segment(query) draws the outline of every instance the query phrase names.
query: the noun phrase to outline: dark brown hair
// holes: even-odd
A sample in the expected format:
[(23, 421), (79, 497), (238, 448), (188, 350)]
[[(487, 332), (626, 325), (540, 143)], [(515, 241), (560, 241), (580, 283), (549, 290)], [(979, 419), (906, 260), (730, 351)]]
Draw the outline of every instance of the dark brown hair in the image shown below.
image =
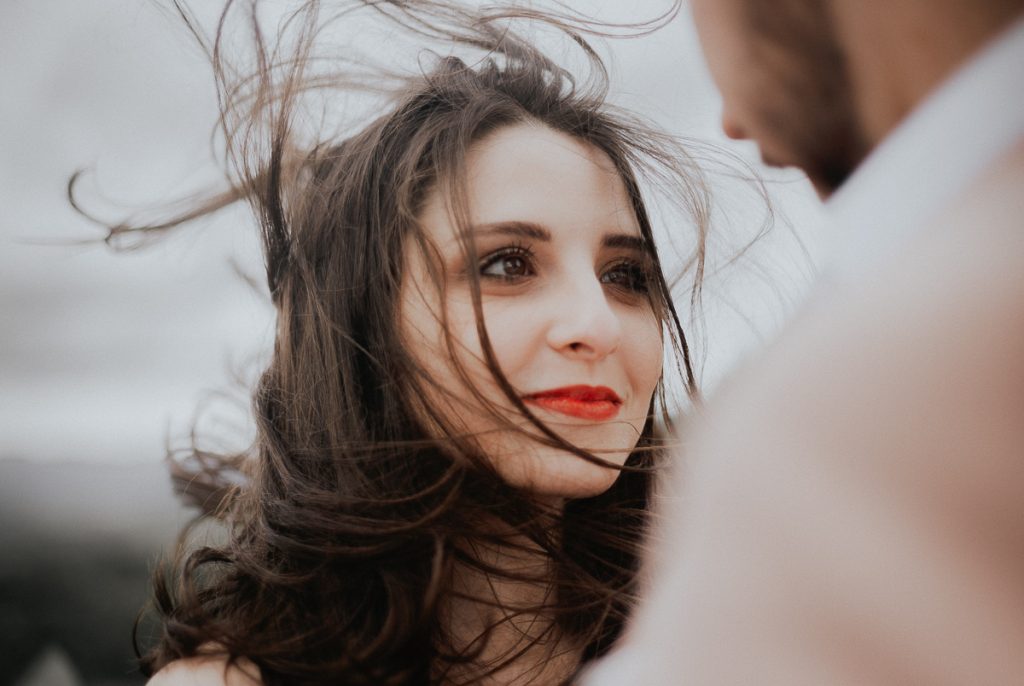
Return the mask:
[[(464, 167), (467, 150), (489, 133), (520, 122), (540, 123), (603, 151), (612, 160), (629, 194), (642, 236), (654, 255), (651, 221), (641, 194), (641, 180), (685, 205), (695, 228), (691, 274), (700, 283), (707, 202), (698, 172), (677, 142), (607, 105), (604, 66), (587, 44), (556, 17), (548, 24), (565, 30), (589, 61), (590, 77), (584, 84), (511, 31), (505, 15), (484, 17), (442, 2), (351, 3), (384, 16), (413, 35), (482, 53), (476, 61), (441, 56), (393, 92), (393, 107), (346, 139), (303, 141), (298, 124), (303, 93), (356, 88), (356, 80), (339, 69), (311, 74), (313, 40), (322, 25), (317, 2), (307, 2), (285, 24), (298, 38), (287, 59), (265, 44), (254, 1), (249, 9), (257, 65), (253, 77), (231, 70), (221, 50), (230, 2), (209, 48), (217, 78), (232, 187), (195, 209), (159, 225), (111, 228), (110, 238), (167, 229), (241, 199), (250, 202), (261, 225), (268, 286), (278, 315), (273, 355), (253, 394), (258, 439), (245, 455), (214, 455), (197, 449), (177, 465), (177, 477), (227, 531), (224, 543), (184, 547), (155, 580), (156, 636), (148, 636), (141, 662), (145, 674), (208, 647), (258, 664), (266, 684), (414, 684), (478, 678), (516, 658), (476, 665), (488, 638), (457, 646), (439, 618), (455, 565), (475, 566), (481, 573), (546, 584), (553, 590), (543, 607), (515, 610), (543, 612), (553, 618), (552, 629), (584, 646), (584, 660), (602, 654), (619, 633), (635, 596), (639, 546), (647, 523), (652, 471), (661, 449), (655, 428), (656, 410), (667, 424), (664, 388), (661, 384), (642, 434), (616, 484), (598, 497), (571, 502), (558, 514), (497, 476), (471, 437), (415, 399), (438, 389), (402, 343), (396, 323), (406, 244), (430, 249), (416, 221), (426, 194), (435, 189), (451, 198), (456, 217), (466, 216)], [(472, 288), (485, 361), (497, 382), (528, 421), (528, 431), (496, 412), (507, 427), (590, 461), (602, 459), (559, 438), (523, 406), (495, 360), (480, 312), (479, 283)], [(656, 263), (649, 277), (649, 299), (678, 355), (676, 368), (690, 397), (697, 396), (685, 338), (660, 266)], [(471, 552), (481, 547), (522, 545), (544, 549), (553, 563), (544, 580), (490, 567)], [(199, 37), (194, 20), (179, 7)]]

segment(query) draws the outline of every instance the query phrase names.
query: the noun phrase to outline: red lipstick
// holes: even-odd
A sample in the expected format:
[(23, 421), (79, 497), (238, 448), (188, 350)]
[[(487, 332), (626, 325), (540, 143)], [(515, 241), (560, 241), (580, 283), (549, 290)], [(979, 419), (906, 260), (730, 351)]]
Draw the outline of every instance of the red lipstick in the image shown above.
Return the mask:
[(606, 421), (616, 416), (620, 409), (622, 401), (612, 389), (600, 386), (576, 385), (543, 391), (525, 396), (524, 401), (538, 406), (544, 409), (570, 416), (595, 421)]

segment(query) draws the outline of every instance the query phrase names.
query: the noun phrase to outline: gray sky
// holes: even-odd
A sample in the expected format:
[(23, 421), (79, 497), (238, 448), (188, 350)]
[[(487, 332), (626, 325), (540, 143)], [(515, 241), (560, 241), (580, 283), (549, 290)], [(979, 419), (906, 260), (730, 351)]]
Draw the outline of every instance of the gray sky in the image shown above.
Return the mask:
[[(63, 193), (68, 176), (80, 166), (94, 170), (81, 185), (86, 206), (105, 217), (121, 218), (129, 208), (144, 208), (211, 179), (208, 138), (216, 112), (211, 80), (205, 60), (173, 17), (143, 0), (6, 0), (0, 10), (0, 208), (0, 394), (0, 459), (131, 462), (160, 460), (167, 428), (180, 435), (205, 392), (229, 386), (229, 370), (266, 350), (271, 342), (271, 311), (234, 273), (230, 260), (257, 276), (261, 275), (255, 229), (242, 213), (231, 213), (197, 225), (143, 252), (116, 255), (101, 245), (66, 245), (102, 234), (70, 209)], [(799, 252), (795, 235), (816, 255), (820, 241), (816, 204), (807, 185), (792, 173), (773, 176), (772, 189), (795, 229), (780, 228), (751, 254), (756, 269), (745, 263), (709, 284), (707, 381), (711, 386), (737, 358), (772, 332), (798, 298), (809, 267)], [(616, 100), (679, 134), (723, 142), (717, 126), (720, 103), (706, 74), (688, 16), (682, 16), (654, 37), (611, 43)], [(723, 232), (755, 221), (759, 210), (748, 195), (722, 182)], [(621, 2), (571, 3), (609, 18), (623, 18)], [(629, 4), (648, 17), (668, 2), (646, 0)], [(753, 162), (758, 158), (751, 145), (732, 144), (735, 151)], [(765, 287), (777, 283), (784, 297)]]

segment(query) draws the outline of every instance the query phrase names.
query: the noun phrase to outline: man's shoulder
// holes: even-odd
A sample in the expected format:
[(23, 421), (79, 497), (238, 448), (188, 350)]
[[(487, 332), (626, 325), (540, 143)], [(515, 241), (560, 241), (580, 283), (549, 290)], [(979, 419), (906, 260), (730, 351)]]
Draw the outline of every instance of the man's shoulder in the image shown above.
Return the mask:
[(899, 460), (908, 473), (926, 465), (954, 464), (976, 450), (982, 436), (992, 464), (1010, 465), (1022, 451), (1024, 414), (1024, 344), (1024, 142), (995, 165), (919, 234), (920, 238), (861, 276), (860, 280), (820, 292), (803, 313), (761, 358), (747, 367), (709, 406), (708, 447), (717, 453), (734, 454), (748, 450), (755, 441), (793, 454), (805, 450), (810, 461), (823, 452), (856, 460)]
[(1024, 136), (992, 164), (960, 195), (950, 200), (945, 210), (937, 219), (940, 228), (954, 232), (959, 230), (978, 231), (976, 237), (982, 247), (993, 240), (1019, 239), (1024, 229)]
[[(893, 353), (902, 344), (918, 345), (915, 330), (963, 329), (965, 325), (998, 325), (1008, 333), (1020, 322), (1021, 300), (1013, 298), (1024, 294), (1024, 138), (1016, 146), (978, 177), (975, 182), (937, 212), (917, 238), (861, 274), (855, 283), (846, 282), (830, 290), (828, 284), (768, 355), (775, 358), (786, 358), (784, 348), (810, 346), (827, 357), (839, 352), (856, 358), (856, 346), (845, 345), (840, 349), (825, 349), (826, 338), (877, 343)], [(803, 348), (796, 357), (813, 352)], [(964, 336), (970, 337), (973, 332), (964, 329)]]
[[(647, 661), (624, 654), (614, 668), (633, 670), (644, 683), (669, 683), (669, 669), (685, 663), (694, 673), (723, 675), (732, 683), (790, 683), (1019, 683), (1024, 672), (1020, 542), (1024, 529), (1024, 194), (1024, 149), (1019, 148), (995, 165), (914, 240), (858, 277), (822, 289), (773, 345), (721, 387), (687, 437), (688, 467), (680, 471), (682, 497), (666, 501), (668, 528), (655, 535), (666, 542), (652, 569), (653, 585), (633, 627), (632, 644), (645, 646)], [(676, 633), (664, 631), (682, 616), (691, 617)]]

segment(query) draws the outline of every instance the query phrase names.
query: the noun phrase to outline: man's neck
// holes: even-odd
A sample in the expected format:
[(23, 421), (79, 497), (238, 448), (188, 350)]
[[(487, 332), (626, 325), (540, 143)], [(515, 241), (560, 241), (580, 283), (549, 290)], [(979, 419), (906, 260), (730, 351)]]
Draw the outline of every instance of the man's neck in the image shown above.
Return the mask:
[(1024, 14), (1024, 0), (998, 0), (990, 2), (959, 0), (833, 0), (832, 5), (836, 29), (846, 54), (862, 129), (871, 145), (876, 145), (940, 84), (988, 42)]

